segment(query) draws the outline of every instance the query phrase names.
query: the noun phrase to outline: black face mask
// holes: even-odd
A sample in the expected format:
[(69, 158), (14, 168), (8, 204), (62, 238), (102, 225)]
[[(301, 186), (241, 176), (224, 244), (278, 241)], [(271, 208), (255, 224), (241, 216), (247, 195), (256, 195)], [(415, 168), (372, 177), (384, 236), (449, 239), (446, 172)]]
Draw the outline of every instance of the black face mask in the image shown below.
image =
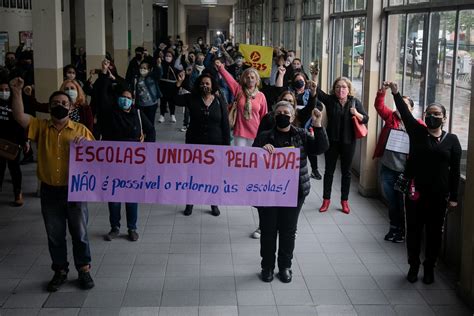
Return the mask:
[(201, 94), (205, 95), (206, 94), (211, 93), (211, 88), (207, 86), (200, 86), (200, 90)]
[(55, 118), (59, 120), (60, 120), (68, 116), (69, 110), (65, 108), (62, 106), (58, 106), (51, 108), (51, 115)]
[(290, 124), (290, 116), (283, 114), (279, 114), (275, 116), (276, 124), (277, 127), (282, 129), (287, 128)]
[(305, 82), (302, 80), (296, 80), (293, 84), (296, 89), (300, 89), (304, 87), (305, 86)]
[(442, 124), (442, 122), (443, 118), (440, 118), (429, 115), (430, 116), (425, 116), (425, 120), (424, 120), (426, 124), (429, 129), (435, 129), (439, 128)]

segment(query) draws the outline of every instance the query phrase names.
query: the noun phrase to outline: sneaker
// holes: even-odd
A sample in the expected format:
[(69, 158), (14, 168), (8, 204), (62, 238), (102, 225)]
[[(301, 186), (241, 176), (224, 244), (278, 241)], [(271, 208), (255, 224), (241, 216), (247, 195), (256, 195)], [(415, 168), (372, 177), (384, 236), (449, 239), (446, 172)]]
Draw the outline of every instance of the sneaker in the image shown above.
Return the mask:
[(119, 236), (119, 229), (117, 228), (112, 228), (109, 233), (104, 236), (104, 240), (108, 241), (112, 241), (114, 239)]
[(137, 232), (135, 231), (137, 230), (128, 230), (128, 239), (131, 241), (137, 241), (139, 238), (139, 236)]
[(171, 119), (169, 120), (173, 123), (176, 123), (177, 121), (175, 115), (171, 115)]
[(161, 114), (158, 120), (159, 123), (163, 123), (165, 120), (164, 116), (162, 115)]
[(384, 240), (387, 241), (392, 241), (395, 235), (397, 230), (394, 228), (390, 228), (389, 232), (385, 235)]
[(312, 178), (313, 178), (317, 180), (321, 180), (322, 178), (322, 177), (318, 170), (314, 170), (313, 172), (312, 170), (311, 177)]
[(90, 271), (79, 271), (78, 278), (79, 284), (81, 288), (85, 290), (93, 288), (95, 285), (93, 280), (90, 274)]
[(391, 241), (395, 243), (403, 243), (405, 240), (405, 235), (403, 231), (396, 231)]
[(186, 132), (187, 130), (187, 126), (183, 126), (180, 130), (182, 132)]
[(47, 286), (47, 290), (50, 292), (54, 292), (58, 291), (60, 287), (67, 279), (67, 272), (65, 271), (56, 271), (52, 279), (48, 284)]
[(258, 228), (252, 233), (251, 237), (255, 239), (260, 239), (261, 235), (261, 231), (260, 228)]

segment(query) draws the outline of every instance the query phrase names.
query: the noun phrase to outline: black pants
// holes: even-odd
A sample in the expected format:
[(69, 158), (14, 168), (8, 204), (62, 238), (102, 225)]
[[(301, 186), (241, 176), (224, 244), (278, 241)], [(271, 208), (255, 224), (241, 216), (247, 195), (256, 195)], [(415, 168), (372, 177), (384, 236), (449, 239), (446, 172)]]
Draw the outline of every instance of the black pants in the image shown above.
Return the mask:
[(261, 265), (262, 268), (269, 268), (273, 270), (275, 266), (277, 235), (279, 240), (278, 255), (278, 267), (281, 269), (291, 267), (291, 261), (293, 257), (293, 252), (295, 245), (295, 236), (297, 228), (298, 217), (304, 201), (304, 197), (299, 199), (296, 207), (259, 207), (258, 210), (261, 233), (260, 244), (261, 245), (260, 254), (262, 258)]
[(440, 194), (420, 193), (420, 197), (417, 201), (413, 201), (406, 198), (406, 225), (407, 233), (406, 240), (409, 265), (420, 265), (421, 241), (422, 243), (423, 227), (425, 230), (425, 256), (424, 267), (434, 267), (440, 251), (442, 240), (442, 236), (447, 206), (447, 198)]
[(318, 170), (318, 160), (317, 155), (308, 155), (308, 159), (310, 163), (312, 171), (313, 172)]
[(330, 199), (332, 187), (333, 177), (338, 157), (340, 157), (341, 175), (341, 200), (348, 200), (351, 178), (351, 173), (350, 169), (355, 151), (355, 143), (348, 144), (344, 144), (340, 142), (330, 142), (330, 147), (325, 153), (325, 163), (324, 186), (323, 199)]
[(18, 154), (16, 158), (13, 160), (7, 160), (3, 158), (0, 158), (0, 187), (2, 186), (4, 178), (5, 170), (8, 164), (8, 167), (12, 180), (14, 195), (16, 196), (21, 193), (22, 189), (21, 190), (22, 182), (22, 175), (20, 167), (20, 154)]
[(189, 124), (190, 119), (189, 108), (187, 107), (184, 108), (184, 113), (183, 126), (186, 126), (186, 128)]
[(169, 109), (170, 115), (174, 115), (175, 113), (175, 104), (169, 99), (165, 97), (162, 97), (160, 104), (160, 115), (162, 115), (164, 116), (167, 111), (167, 106)]
[(155, 105), (147, 106), (141, 106), (140, 109), (154, 127), (155, 123), (155, 118), (158, 105), (159, 104), (153, 104)]

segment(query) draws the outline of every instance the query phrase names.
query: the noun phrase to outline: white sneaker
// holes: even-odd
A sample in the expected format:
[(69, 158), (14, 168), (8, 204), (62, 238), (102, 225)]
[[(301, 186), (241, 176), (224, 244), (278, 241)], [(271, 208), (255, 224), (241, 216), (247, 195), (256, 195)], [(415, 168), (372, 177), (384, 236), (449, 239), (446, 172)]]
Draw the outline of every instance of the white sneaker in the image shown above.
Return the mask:
[(188, 127), (184, 126), (179, 130), (182, 132), (186, 132), (187, 130), (187, 128)]
[(176, 119), (175, 115), (171, 115), (171, 121), (172, 123), (176, 123)]
[(261, 235), (261, 233), (260, 228), (258, 228), (252, 233), (251, 237), (255, 239), (260, 239)]
[(161, 123), (163, 123), (165, 120), (164, 116), (162, 115), (160, 115), (158, 122)]

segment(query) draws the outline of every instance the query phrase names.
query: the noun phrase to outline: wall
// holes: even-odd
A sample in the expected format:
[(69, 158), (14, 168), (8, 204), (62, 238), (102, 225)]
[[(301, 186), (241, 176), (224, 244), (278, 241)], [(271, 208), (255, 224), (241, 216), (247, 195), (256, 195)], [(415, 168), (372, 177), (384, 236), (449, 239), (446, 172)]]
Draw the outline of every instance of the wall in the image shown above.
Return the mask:
[[(32, 10), (14, 9), (0, 8), (0, 32), (8, 32), (9, 38), (9, 51), (15, 51), (19, 44), (19, 31), (32, 31)], [(33, 43), (34, 45), (34, 38)]]

